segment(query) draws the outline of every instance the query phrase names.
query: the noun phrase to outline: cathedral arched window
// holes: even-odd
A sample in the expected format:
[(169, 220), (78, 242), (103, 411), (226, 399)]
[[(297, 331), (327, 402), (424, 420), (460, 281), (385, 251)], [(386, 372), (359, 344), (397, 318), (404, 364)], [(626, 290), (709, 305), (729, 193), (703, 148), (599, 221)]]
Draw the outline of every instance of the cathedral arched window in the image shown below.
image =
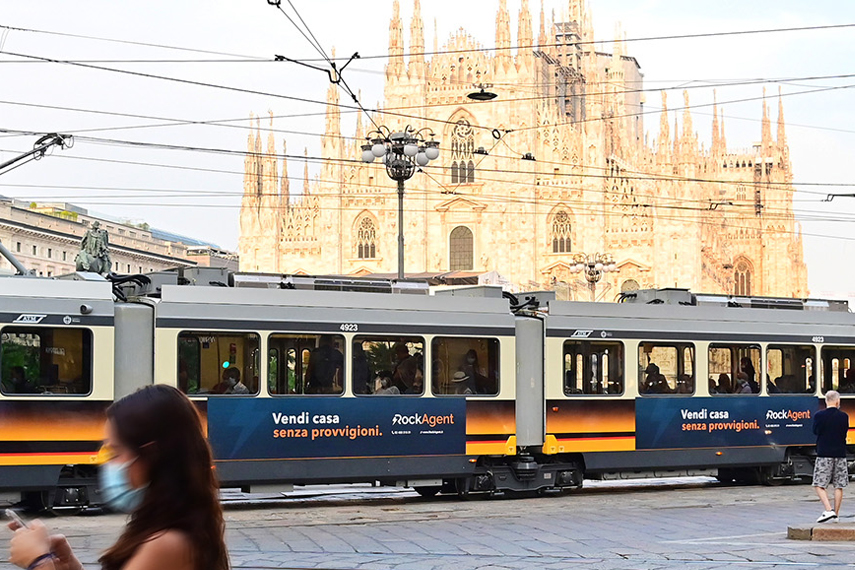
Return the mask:
[(372, 219), (368, 217), (364, 217), (360, 222), (357, 231), (357, 259), (376, 259), (376, 227)]
[(571, 224), (570, 219), (567, 213), (563, 211), (560, 211), (554, 215), (551, 231), (552, 243), (552, 249), (553, 253), (569, 253), (571, 250)]
[(628, 293), (638, 291), (640, 288), (639, 283), (634, 279), (626, 279), (621, 285), (621, 293)]
[(749, 262), (743, 259), (736, 263), (734, 271), (734, 291), (735, 295), (744, 296), (750, 296), (752, 293), (752, 268)]
[(451, 231), (449, 243), (449, 271), (466, 270), (472, 270), (474, 266), (474, 237), (472, 232), (467, 226), (458, 226)]
[(451, 143), (451, 182), (455, 184), (473, 183), (475, 179), (474, 147), (474, 130), (467, 120), (463, 119), (457, 121), (452, 132)]

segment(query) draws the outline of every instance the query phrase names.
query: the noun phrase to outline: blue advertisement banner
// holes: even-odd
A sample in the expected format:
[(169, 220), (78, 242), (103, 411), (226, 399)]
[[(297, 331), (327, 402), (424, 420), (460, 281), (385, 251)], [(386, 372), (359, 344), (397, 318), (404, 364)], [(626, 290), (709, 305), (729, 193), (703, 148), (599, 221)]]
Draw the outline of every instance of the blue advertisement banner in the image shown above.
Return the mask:
[(466, 436), (465, 399), (412, 399), (400, 397), (342, 398), (323, 398), (303, 397), (267, 399), (230, 397), (208, 399), (208, 437), (216, 459), (221, 460), (429, 455), (465, 455)]
[(785, 445), (810, 445), (816, 443), (812, 430), (812, 417), (820, 408), (819, 400), (813, 396), (736, 397), (681, 398), (639, 398), (636, 402), (636, 449), (662, 449)]

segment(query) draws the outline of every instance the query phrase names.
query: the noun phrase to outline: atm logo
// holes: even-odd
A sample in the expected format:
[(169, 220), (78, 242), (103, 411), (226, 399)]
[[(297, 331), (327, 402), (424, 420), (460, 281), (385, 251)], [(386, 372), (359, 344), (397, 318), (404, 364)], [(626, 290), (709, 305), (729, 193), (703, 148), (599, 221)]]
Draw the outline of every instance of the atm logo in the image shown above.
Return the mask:
[(783, 410), (768, 410), (766, 416), (766, 420), (788, 420), (796, 422), (812, 418), (809, 410)]
[(440, 415), (433, 415), (416, 413), (407, 415), (399, 414), (395, 414), (392, 419), (392, 425), (413, 425), (411, 426), (424, 425), (434, 427), (438, 425), (454, 425), (455, 421), (454, 414)]
[(40, 314), (20, 314), (12, 323), (21, 324), (38, 324), (48, 315)]

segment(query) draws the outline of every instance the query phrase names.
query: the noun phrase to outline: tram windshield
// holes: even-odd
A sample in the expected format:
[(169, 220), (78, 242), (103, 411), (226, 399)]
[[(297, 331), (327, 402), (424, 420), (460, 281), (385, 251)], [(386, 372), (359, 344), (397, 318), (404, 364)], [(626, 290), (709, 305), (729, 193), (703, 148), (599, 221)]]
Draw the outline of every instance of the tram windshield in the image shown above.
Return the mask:
[(73, 328), (5, 327), (0, 334), (0, 392), (4, 395), (88, 395), (92, 388), (92, 334), (90, 330)]

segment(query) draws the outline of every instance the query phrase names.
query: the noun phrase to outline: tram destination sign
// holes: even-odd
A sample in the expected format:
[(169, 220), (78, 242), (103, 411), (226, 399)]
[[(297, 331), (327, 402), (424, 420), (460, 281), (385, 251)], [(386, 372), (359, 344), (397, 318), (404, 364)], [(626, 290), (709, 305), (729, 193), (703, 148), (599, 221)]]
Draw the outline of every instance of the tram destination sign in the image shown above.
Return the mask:
[(636, 401), (636, 449), (660, 449), (763, 446), (774, 445), (810, 445), (816, 442), (812, 430), (812, 418), (820, 406), (817, 398), (812, 396), (736, 397), (679, 398), (641, 398)]
[(231, 397), (208, 400), (208, 435), (216, 460), (367, 457), (422, 455), (461, 455), (465, 453), (466, 436), (465, 399), (412, 399), (399, 397), (335, 398), (304, 397), (267, 399)]

